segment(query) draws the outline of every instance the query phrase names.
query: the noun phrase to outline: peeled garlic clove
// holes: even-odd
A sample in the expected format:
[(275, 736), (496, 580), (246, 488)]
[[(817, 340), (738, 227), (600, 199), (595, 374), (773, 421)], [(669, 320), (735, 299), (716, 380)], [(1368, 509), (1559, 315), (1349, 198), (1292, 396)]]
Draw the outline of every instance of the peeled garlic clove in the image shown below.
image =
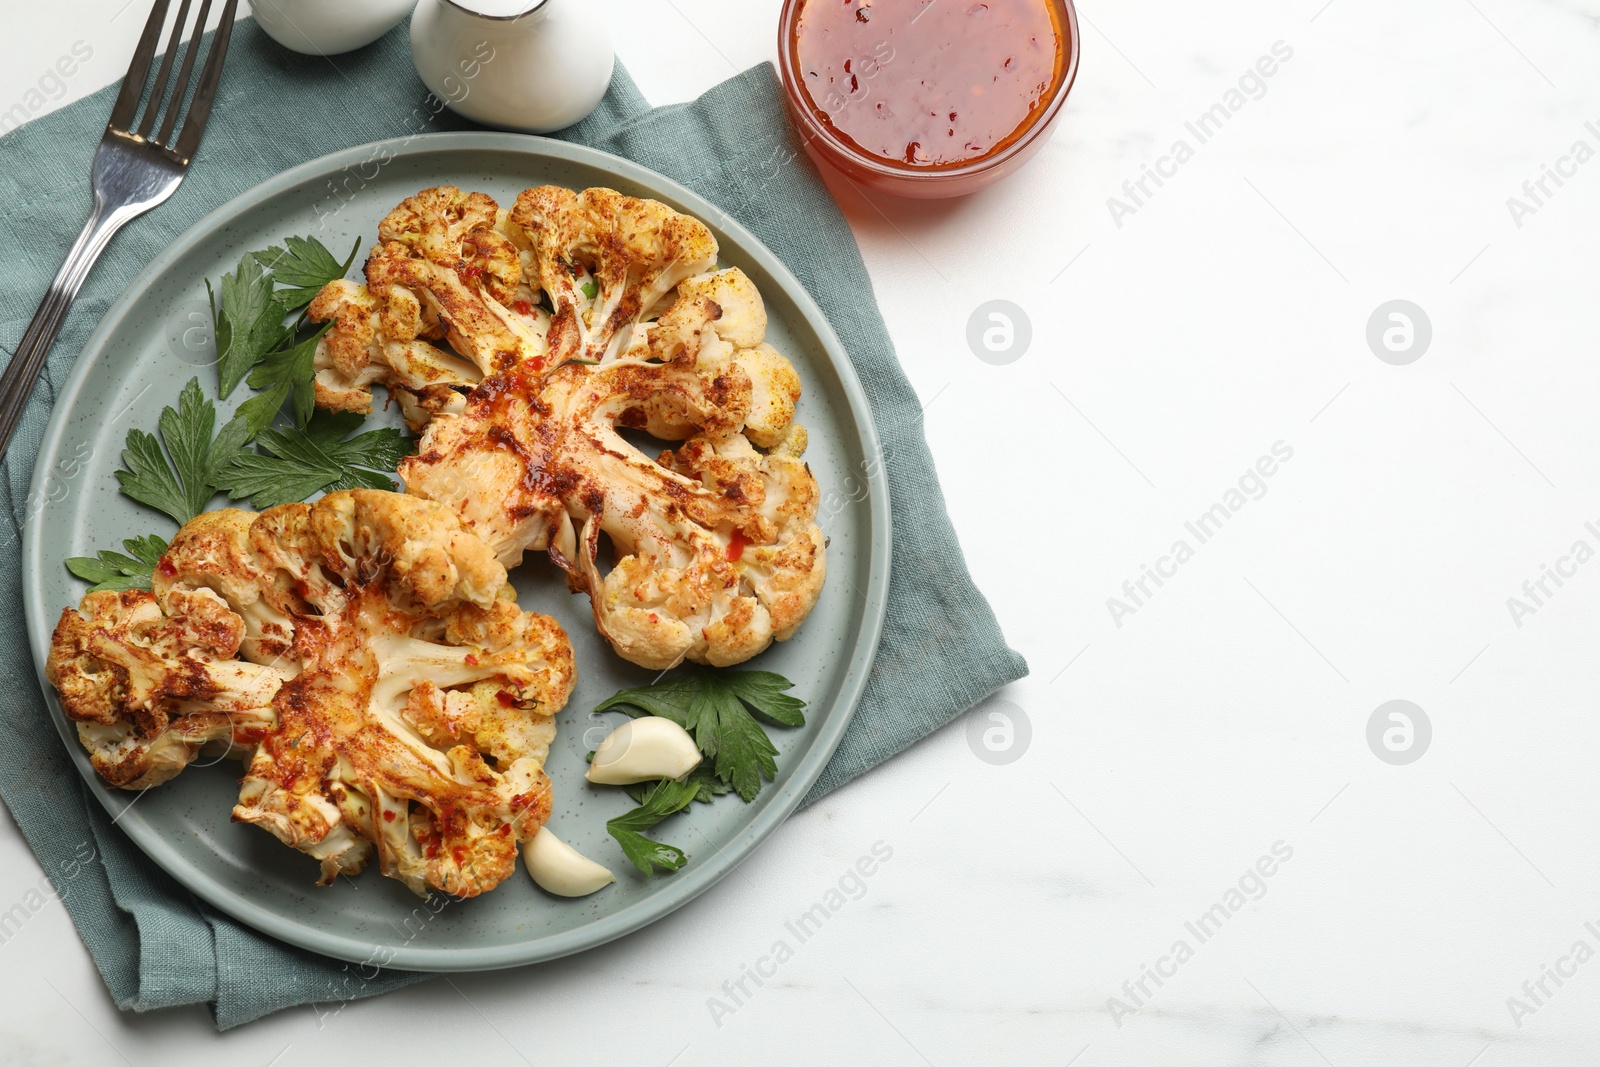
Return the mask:
[(524, 846), (523, 855), (530, 876), (539, 887), (552, 894), (564, 897), (580, 897), (588, 895), (615, 881), (614, 875), (605, 867), (585, 857), (559, 839), (547, 828), (543, 828)]
[(678, 779), (701, 763), (702, 756), (692, 737), (676, 722), (657, 715), (628, 720), (606, 737), (597, 748), (586, 775), (589, 781), (597, 784), (622, 785), (659, 779)]

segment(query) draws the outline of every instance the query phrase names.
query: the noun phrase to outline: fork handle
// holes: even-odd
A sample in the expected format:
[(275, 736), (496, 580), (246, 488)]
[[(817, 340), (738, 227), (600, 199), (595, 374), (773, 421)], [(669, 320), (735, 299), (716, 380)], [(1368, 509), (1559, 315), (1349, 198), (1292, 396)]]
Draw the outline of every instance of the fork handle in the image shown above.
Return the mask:
[(87, 275), (113, 235), (132, 216), (107, 209), (102, 200), (96, 197), (89, 219), (57, 272), (0, 380), (0, 460), (4, 456), (58, 332)]

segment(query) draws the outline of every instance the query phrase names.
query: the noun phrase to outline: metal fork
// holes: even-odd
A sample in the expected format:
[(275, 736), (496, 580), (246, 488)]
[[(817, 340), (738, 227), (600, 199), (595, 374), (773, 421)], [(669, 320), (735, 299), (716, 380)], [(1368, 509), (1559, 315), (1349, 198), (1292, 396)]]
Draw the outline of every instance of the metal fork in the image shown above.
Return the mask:
[(238, 1), (227, 0), (186, 115), (184, 105), (212, 0), (202, 0), (169, 98), (167, 90), (187, 22), (192, 0), (182, 0), (142, 118), (134, 125), (171, 0), (156, 0), (143, 32), (95, 156), (92, 173), (93, 204), (88, 221), (60, 267), (0, 380), (0, 459), (4, 455), (56, 335), (88, 273), (114, 235), (124, 224), (169, 199), (185, 175), (203, 135), (218, 84)]

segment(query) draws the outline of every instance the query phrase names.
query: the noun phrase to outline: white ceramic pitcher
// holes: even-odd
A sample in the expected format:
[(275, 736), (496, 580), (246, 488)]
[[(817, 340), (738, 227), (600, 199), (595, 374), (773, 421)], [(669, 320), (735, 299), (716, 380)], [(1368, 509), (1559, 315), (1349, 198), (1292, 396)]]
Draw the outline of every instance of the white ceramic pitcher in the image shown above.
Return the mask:
[(589, 5), (580, 0), (421, 0), (413, 14), (410, 33), (414, 63), (425, 85), (456, 112), (478, 123), (517, 132), (544, 133), (567, 127), (589, 114), (603, 97), (611, 77), (615, 53), (608, 33)]

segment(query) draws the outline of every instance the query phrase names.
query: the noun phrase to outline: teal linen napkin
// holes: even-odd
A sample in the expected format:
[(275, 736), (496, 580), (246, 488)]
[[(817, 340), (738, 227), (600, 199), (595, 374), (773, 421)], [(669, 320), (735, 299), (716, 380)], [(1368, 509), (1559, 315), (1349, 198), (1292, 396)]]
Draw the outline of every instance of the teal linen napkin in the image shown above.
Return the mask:
[[(0, 655), (10, 685), (0, 692), (0, 794), (49, 875), (120, 1008), (137, 1011), (208, 1001), (222, 1030), (296, 1004), (337, 1005), (422, 980), (427, 975), (359, 968), (296, 949), (254, 932), (198, 901), (133, 847), (82, 784), (47, 717), (22, 620), (19, 539), (37, 447), (57, 392), (95, 324), (138, 271), (201, 215), (286, 168), (339, 149), (390, 137), (472, 127), (428, 97), (412, 69), (404, 26), (364, 50), (328, 60), (288, 53), (246, 20), (236, 27), (222, 87), (199, 159), (172, 200), (119, 233), (90, 277), (65, 324), (3, 466), (7, 547), (0, 549)], [(988, 605), (969, 579), (924, 439), (921, 406), (899, 366), (849, 227), (794, 137), (773, 70), (765, 64), (725, 82), (690, 104), (651, 109), (620, 66), (598, 111), (560, 136), (635, 160), (697, 190), (755, 233), (786, 262), (824, 310), (857, 368), (877, 419), (892, 496), (893, 558), (886, 629), (866, 694), (842, 745), (805, 802), (812, 802), (945, 724), (1028, 669), (1006, 645)], [(0, 344), (11, 353), (87, 210), (89, 165), (116, 90), (115, 85), (0, 138), (0, 233), (5, 245), (0, 293)], [(30, 913), (47, 904), (44, 893), (18, 903)], [(0, 944), (16, 933), (0, 914)]]

